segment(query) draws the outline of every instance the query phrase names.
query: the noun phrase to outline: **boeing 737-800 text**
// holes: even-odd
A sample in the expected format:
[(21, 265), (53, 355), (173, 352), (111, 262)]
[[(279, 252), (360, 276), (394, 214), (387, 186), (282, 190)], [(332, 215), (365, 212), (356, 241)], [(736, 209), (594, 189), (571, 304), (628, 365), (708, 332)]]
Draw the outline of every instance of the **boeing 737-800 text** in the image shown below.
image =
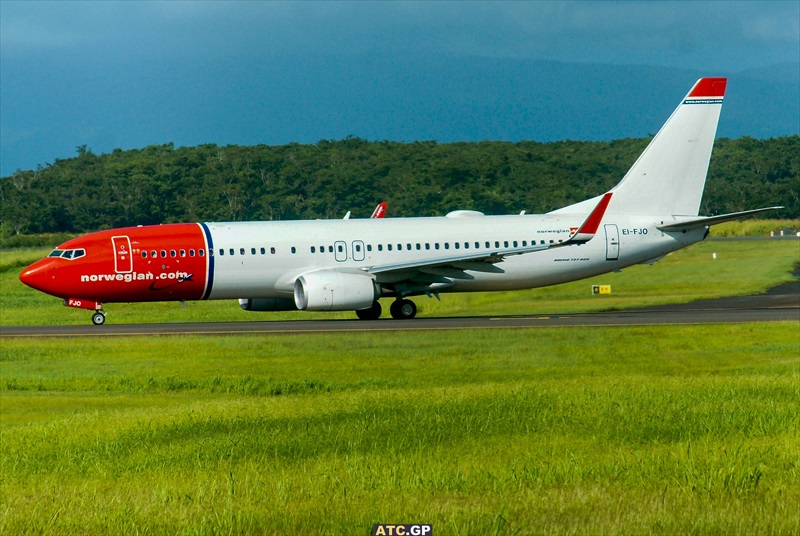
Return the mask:
[(725, 78), (703, 78), (696, 83), (618, 185), (597, 197), (542, 215), (485, 216), (475, 211), (456, 211), (439, 218), (410, 218), (170, 224), (116, 229), (87, 234), (58, 246), (49, 256), (26, 267), (19, 277), (26, 285), (62, 299), (67, 306), (92, 310), (95, 325), (105, 322), (103, 304), (114, 302), (173, 301), (239, 299), (240, 307), (249, 311), (307, 310), (312, 311), (354, 310), (361, 319), (376, 319), (381, 315), (380, 297), (393, 297), (390, 316), (400, 319), (414, 318), (417, 307), (408, 297), (423, 295), (438, 297), (440, 293), (526, 289), (572, 281), (655, 260), (706, 238), (710, 225), (769, 210), (774, 207), (712, 217), (698, 215), (715, 134), (727, 82)]

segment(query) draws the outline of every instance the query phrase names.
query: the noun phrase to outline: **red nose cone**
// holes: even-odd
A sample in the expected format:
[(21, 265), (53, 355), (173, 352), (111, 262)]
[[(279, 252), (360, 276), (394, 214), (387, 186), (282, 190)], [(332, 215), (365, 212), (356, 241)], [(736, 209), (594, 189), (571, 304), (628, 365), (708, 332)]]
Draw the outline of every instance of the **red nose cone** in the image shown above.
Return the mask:
[(30, 265), (21, 272), (19, 277), (21, 282), (37, 290), (56, 296), (60, 296), (57, 277), (53, 259), (47, 258), (38, 261)]

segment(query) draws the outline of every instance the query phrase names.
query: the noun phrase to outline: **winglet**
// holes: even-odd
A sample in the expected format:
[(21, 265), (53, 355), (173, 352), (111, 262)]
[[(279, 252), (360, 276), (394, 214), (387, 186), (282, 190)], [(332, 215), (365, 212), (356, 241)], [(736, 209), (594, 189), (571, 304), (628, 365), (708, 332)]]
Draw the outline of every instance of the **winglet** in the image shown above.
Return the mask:
[(372, 219), (384, 218), (386, 212), (387, 206), (387, 202), (380, 202), (376, 207), (374, 211), (371, 216)]
[(608, 192), (602, 196), (600, 201), (574, 235), (567, 241), (571, 243), (580, 242), (585, 242), (591, 240), (597, 232), (603, 217), (610, 202), (613, 192)]

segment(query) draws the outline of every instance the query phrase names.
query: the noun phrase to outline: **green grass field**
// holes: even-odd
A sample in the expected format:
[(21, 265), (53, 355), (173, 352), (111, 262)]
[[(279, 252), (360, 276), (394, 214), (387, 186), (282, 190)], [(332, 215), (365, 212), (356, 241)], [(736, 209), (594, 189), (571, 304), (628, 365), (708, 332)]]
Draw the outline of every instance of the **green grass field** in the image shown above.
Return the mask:
[(464, 332), (321, 335), (315, 336), (172, 337), (57, 340), (3, 340), (1, 381), (2, 499), (0, 530), (3, 534), (367, 534), (373, 523), (432, 523), (437, 534), (617, 533), (796, 534), (800, 529), (799, 344), (797, 323), (723, 326), (509, 330)]
[[(186, 336), (43, 339), (0, 339), (0, 534), (369, 534), (373, 523), (433, 523), (434, 534), (800, 534), (800, 322), (729, 325), (539, 329), (248, 336)], [(654, 266), (641, 266), (592, 280), (527, 292), (444, 296), (442, 303), (420, 298), (420, 314), (507, 314), (609, 309), (759, 291), (789, 279), (800, 258), (797, 242), (707, 242), (671, 255)], [(15, 274), (40, 252), (2, 253), (0, 260), (1, 324), (88, 323), (86, 312), (68, 309), (19, 283)], [(245, 313), (233, 302), (210, 302), (181, 307), (174, 304), (111, 305), (109, 322), (281, 319), (280, 315)], [(612, 296), (591, 296), (592, 283), (612, 284)]]

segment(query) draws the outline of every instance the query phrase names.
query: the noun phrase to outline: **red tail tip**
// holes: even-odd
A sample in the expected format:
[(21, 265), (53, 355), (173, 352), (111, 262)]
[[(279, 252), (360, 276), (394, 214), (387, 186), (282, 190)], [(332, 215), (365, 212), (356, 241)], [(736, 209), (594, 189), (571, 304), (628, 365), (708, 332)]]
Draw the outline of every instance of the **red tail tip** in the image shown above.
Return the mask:
[(727, 78), (703, 78), (698, 81), (690, 93), (688, 97), (696, 97), (700, 98), (705, 97), (721, 97), (725, 94), (727, 82)]

